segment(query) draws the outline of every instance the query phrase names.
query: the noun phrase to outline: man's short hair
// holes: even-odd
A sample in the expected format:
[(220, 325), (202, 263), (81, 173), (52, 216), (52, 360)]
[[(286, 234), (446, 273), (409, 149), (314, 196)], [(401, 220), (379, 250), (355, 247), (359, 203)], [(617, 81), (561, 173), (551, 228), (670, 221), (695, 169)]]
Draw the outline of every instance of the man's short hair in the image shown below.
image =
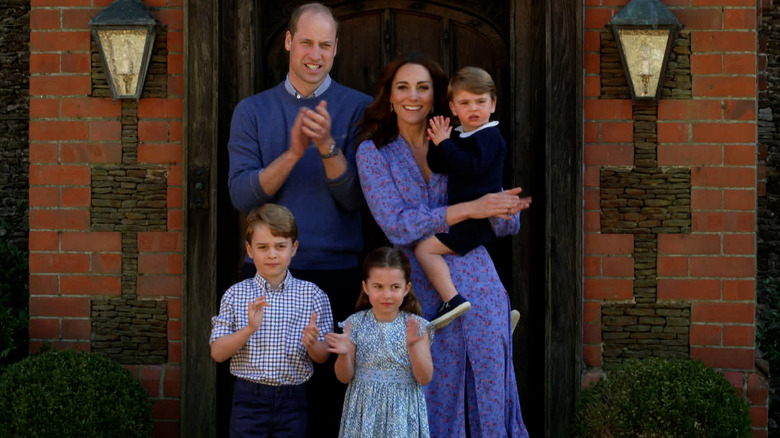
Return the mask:
[(245, 236), (246, 242), (251, 243), (254, 230), (257, 225), (266, 225), (270, 230), (272, 235), (276, 237), (290, 238), (294, 243), (297, 239), (298, 235), (298, 228), (294, 216), (288, 208), (280, 205), (268, 203), (260, 207), (253, 209), (248, 215), (245, 222)]
[(497, 98), (496, 91), (496, 86), (489, 73), (483, 69), (476, 67), (464, 67), (457, 71), (450, 81), (448, 88), (448, 99), (452, 100), (456, 91), (466, 91), (475, 94), (480, 94), (489, 93), (493, 100)]
[(297, 29), (297, 25), (302, 15), (307, 12), (320, 13), (328, 15), (333, 20), (337, 36), (338, 32), (339, 24), (331, 9), (323, 4), (316, 2), (308, 3), (298, 6), (293, 12), (290, 20), (288, 24), (288, 30), (293, 37)]

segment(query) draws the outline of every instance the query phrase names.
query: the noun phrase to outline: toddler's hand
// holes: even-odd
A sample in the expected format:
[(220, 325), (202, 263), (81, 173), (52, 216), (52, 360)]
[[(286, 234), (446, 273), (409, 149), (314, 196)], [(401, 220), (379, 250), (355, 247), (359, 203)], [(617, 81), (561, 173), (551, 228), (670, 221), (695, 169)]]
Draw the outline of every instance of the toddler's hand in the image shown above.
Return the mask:
[(340, 334), (333, 332), (325, 334), (325, 341), (328, 346), (327, 352), (334, 353), (341, 355), (349, 353), (350, 342), (350, 323), (348, 322), (344, 329), (344, 333)]
[(302, 332), (302, 342), (304, 346), (308, 349), (314, 346), (318, 342), (319, 338), (319, 331), (316, 325), (316, 313), (312, 313), (311, 318), (309, 323)]
[(429, 120), (430, 127), (427, 130), (430, 140), (437, 146), (443, 141), (449, 138), (452, 130), (450, 123), (450, 119), (442, 116), (435, 116)]

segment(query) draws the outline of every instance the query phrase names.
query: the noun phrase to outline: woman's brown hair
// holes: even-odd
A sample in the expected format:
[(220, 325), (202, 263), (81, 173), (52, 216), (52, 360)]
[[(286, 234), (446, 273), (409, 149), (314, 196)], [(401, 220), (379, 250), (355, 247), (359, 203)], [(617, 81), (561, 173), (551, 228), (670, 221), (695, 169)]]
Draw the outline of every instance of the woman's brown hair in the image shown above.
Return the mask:
[[(365, 282), (369, 277), (371, 270), (377, 268), (389, 268), (401, 270), (404, 274), (404, 278), (407, 284), (411, 282), (411, 265), (409, 260), (400, 250), (390, 247), (381, 247), (371, 251), (365, 258), (363, 264), (363, 281)], [(405, 311), (422, 317), (422, 310), (421, 305), (413, 291), (411, 289), (405, 296), (399, 310)], [(356, 304), (356, 310), (366, 310), (372, 308), (369, 298), (362, 288)]]
[(392, 82), (398, 70), (406, 64), (416, 64), (425, 67), (431, 76), (434, 95), (433, 110), (429, 117), (448, 114), (447, 88), (448, 84), (446, 76), (439, 64), (419, 52), (411, 52), (393, 60), (384, 67), (380, 75), (374, 100), (365, 110), (360, 125), (359, 143), (366, 140), (372, 140), (377, 148), (381, 148), (394, 140), (399, 134), (396, 116), (395, 112), (391, 111), (390, 102), (390, 97), (392, 89)]

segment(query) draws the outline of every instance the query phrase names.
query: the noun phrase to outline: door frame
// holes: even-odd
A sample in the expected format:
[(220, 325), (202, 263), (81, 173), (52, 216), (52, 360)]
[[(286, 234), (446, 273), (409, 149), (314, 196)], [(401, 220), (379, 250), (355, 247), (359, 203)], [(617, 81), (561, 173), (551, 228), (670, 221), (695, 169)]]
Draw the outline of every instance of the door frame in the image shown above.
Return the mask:
[[(541, 379), (517, 379), (522, 392), (543, 394), (544, 436), (564, 436), (581, 386), (582, 337), (583, 139), (582, 0), (540, 2), (533, 0), (510, 0), (510, 64), (511, 110), (515, 136), (513, 145), (517, 159), (544, 162), (544, 168), (514, 175), (514, 183), (530, 189), (534, 199), (533, 208), (524, 214), (521, 232), (534, 249), (513, 244), (514, 259), (528, 271), (515, 276), (513, 289), (526, 291), (517, 305), (523, 317), (517, 330), (526, 336), (515, 336), (515, 353), (522, 351), (543, 356), (543, 362), (524, 360), (530, 364), (524, 372), (545, 377)], [(235, 81), (234, 91), (256, 80), (254, 72), (263, 70), (250, 51), (251, 34), (237, 35), (234, 51), (250, 61), (231, 78), (220, 78), (220, 63), (226, 54), (220, 36), (220, 13), (245, 21), (242, 29), (248, 29), (259, 13), (251, 0), (188, 0), (185, 4), (185, 158), (184, 270), (181, 436), (216, 437), (217, 411), (216, 401), (217, 373), (208, 344), (212, 316), (217, 313), (217, 208), (222, 188), (217, 187), (219, 132), (220, 123), (229, 123), (229, 117), (219, 113), (221, 99), (236, 99), (237, 93), (220, 93), (222, 80)], [(544, 332), (528, 335), (533, 328), (542, 326)], [(540, 400), (522, 400), (526, 407)]]

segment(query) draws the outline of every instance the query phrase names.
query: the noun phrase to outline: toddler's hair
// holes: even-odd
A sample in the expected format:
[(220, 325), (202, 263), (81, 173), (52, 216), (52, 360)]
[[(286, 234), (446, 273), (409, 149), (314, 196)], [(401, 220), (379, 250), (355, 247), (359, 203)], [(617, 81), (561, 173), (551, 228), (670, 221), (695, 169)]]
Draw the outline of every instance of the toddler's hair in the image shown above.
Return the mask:
[[(381, 247), (371, 251), (365, 258), (363, 264), (363, 281), (368, 280), (372, 269), (381, 268), (389, 268), (401, 270), (404, 274), (404, 279), (406, 283), (410, 283), (411, 279), (411, 265), (409, 259), (398, 249), (391, 247)], [(404, 298), (399, 310), (422, 316), (422, 307), (412, 289)], [(371, 304), (365, 291), (362, 288), (356, 304), (356, 310), (363, 310), (371, 308)]]
[(464, 67), (457, 71), (450, 81), (448, 88), (448, 100), (452, 100), (456, 92), (464, 90), (474, 94), (480, 94), (489, 93), (493, 100), (497, 98), (496, 91), (496, 86), (489, 73), (483, 69), (476, 67), (468, 66), (470, 67)]
[(288, 208), (275, 204), (269, 203), (254, 209), (248, 214), (245, 223), (245, 238), (246, 242), (251, 243), (252, 236), (256, 225), (266, 225), (270, 230), (272, 235), (276, 237), (290, 238), (294, 243), (297, 239), (298, 235), (298, 228), (294, 216)]

